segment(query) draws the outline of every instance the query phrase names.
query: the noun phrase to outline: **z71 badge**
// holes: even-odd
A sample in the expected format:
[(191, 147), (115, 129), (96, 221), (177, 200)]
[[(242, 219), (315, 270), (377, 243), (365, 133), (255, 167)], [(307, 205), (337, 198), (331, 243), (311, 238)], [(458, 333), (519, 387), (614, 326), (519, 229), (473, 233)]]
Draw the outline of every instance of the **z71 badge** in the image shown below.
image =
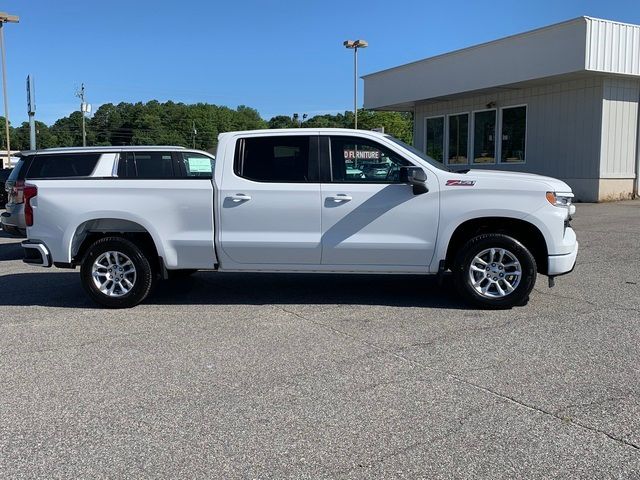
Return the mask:
[(475, 184), (475, 180), (447, 180), (446, 182), (446, 186), (474, 186)]

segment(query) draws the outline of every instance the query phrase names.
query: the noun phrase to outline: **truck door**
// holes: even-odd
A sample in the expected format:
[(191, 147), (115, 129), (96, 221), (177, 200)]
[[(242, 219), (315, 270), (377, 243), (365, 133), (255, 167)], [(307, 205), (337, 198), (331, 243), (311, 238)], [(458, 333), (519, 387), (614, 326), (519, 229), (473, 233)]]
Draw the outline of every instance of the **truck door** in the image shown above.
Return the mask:
[(322, 183), (322, 265), (360, 265), (359, 270), (407, 270), (426, 271), (433, 256), (437, 236), (439, 200), (437, 180), (428, 178), (429, 192), (414, 196), (412, 186), (400, 181), (400, 170), (402, 166), (412, 166), (411, 162), (387, 147), (371, 139), (337, 135), (329, 137), (321, 137), (322, 165), (330, 165), (328, 183)]
[(225, 161), (224, 174), (220, 187), (220, 217), (221, 221), (219, 235), (222, 252), (233, 262), (239, 264), (232, 268), (251, 268), (247, 265), (272, 265), (275, 270), (280, 265), (319, 265), (321, 260), (321, 224), (320, 191), (318, 164), (318, 136), (306, 134), (268, 135), (257, 135), (240, 138), (236, 141), (233, 163)]

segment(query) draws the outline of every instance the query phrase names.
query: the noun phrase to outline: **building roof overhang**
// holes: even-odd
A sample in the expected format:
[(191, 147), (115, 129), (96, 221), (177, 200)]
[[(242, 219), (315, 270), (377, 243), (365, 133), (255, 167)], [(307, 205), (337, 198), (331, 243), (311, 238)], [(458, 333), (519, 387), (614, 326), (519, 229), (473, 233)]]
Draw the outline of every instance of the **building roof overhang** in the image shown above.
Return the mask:
[(528, 85), (599, 73), (640, 77), (640, 26), (586, 17), (580, 17), (561, 23), (515, 35), (403, 65), (364, 76), (364, 107), (368, 109), (393, 110), (411, 110), (417, 102), (438, 101), (476, 93), (489, 93), (501, 90), (523, 88)]

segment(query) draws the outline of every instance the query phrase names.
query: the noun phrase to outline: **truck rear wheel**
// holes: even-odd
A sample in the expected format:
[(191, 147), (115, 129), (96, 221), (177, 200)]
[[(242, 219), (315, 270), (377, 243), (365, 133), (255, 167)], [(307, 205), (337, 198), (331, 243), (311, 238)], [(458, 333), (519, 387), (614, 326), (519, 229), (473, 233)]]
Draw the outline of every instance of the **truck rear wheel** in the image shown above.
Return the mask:
[(537, 266), (534, 258), (524, 245), (512, 237), (502, 234), (483, 234), (470, 239), (459, 251), (454, 264), (453, 270), (456, 286), (460, 294), (470, 303), (484, 308), (501, 309), (525, 304), (535, 284), (537, 272)]
[(129, 308), (137, 305), (143, 301), (151, 291), (154, 280), (154, 275), (151, 264), (144, 251), (131, 241), (120, 237), (106, 237), (96, 241), (90, 246), (82, 262), (81, 269), (81, 278), (82, 284), (88, 294), (96, 303), (109, 308)]

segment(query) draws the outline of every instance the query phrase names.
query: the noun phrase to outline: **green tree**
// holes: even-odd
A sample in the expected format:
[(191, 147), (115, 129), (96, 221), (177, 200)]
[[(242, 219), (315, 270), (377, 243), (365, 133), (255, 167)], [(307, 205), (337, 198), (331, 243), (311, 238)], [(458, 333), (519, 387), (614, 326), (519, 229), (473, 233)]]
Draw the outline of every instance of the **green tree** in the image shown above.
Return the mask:
[(403, 112), (371, 111), (361, 110), (358, 113), (358, 129), (370, 130), (376, 128), (384, 128), (385, 133), (389, 134), (411, 145), (413, 136), (413, 119), (411, 113)]
[[(256, 109), (242, 105), (235, 109), (206, 103), (187, 104), (168, 101), (163, 103), (153, 100), (148, 102), (105, 104), (99, 107), (91, 118), (86, 118), (87, 145), (170, 145), (193, 146), (194, 140), (197, 148), (205, 150), (215, 149), (218, 135), (222, 132), (268, 128), (291, 128), (299, 126), (291, 117), (281, 115), (265, 121)], [(80, 112), (74, 112), (68, 116), (58, 119), (51, 127), (41, 122), (36, 122), (38, 148), (82, 145), (82, 118)], [(362, 110), (359, 114), (359, 128), (367, 129), (384, 127), (386, 132), (408, 142), (412, 136), (412, 119), (410, 113), (368, 111)], [(313, 128), (353, 128), (353, 112), (318, 115), (304, 121), (302, 126)], [(29, 149), (29, 128), (26, 122), (16, 128), (11, 127), (12, 149)], [(0, 145), (5, 145), (4, 120), (0, 117)], [(194, 125), (197, 132), (194, 139)]]
[(299, 126), (291, 117), (284, 115), (279, 115), (271, 118), (268, 123), (268, 128), (272, 129), (287, 128), (294, 128)]
[[(413, 131), (413, 119), (411, 113), (403, 112), (369, 111), (367, 110), (358, 110), (358, 129), (369, 130), (383, 127), (385, 132), (408, 143), (412, 143)], [(318, 115), (306, 120), (303, 124), (304, 127), (315, 128), (353, 128), (354, 124), (354, 117), (353, 112), (348, 111), (344, 113)]]

